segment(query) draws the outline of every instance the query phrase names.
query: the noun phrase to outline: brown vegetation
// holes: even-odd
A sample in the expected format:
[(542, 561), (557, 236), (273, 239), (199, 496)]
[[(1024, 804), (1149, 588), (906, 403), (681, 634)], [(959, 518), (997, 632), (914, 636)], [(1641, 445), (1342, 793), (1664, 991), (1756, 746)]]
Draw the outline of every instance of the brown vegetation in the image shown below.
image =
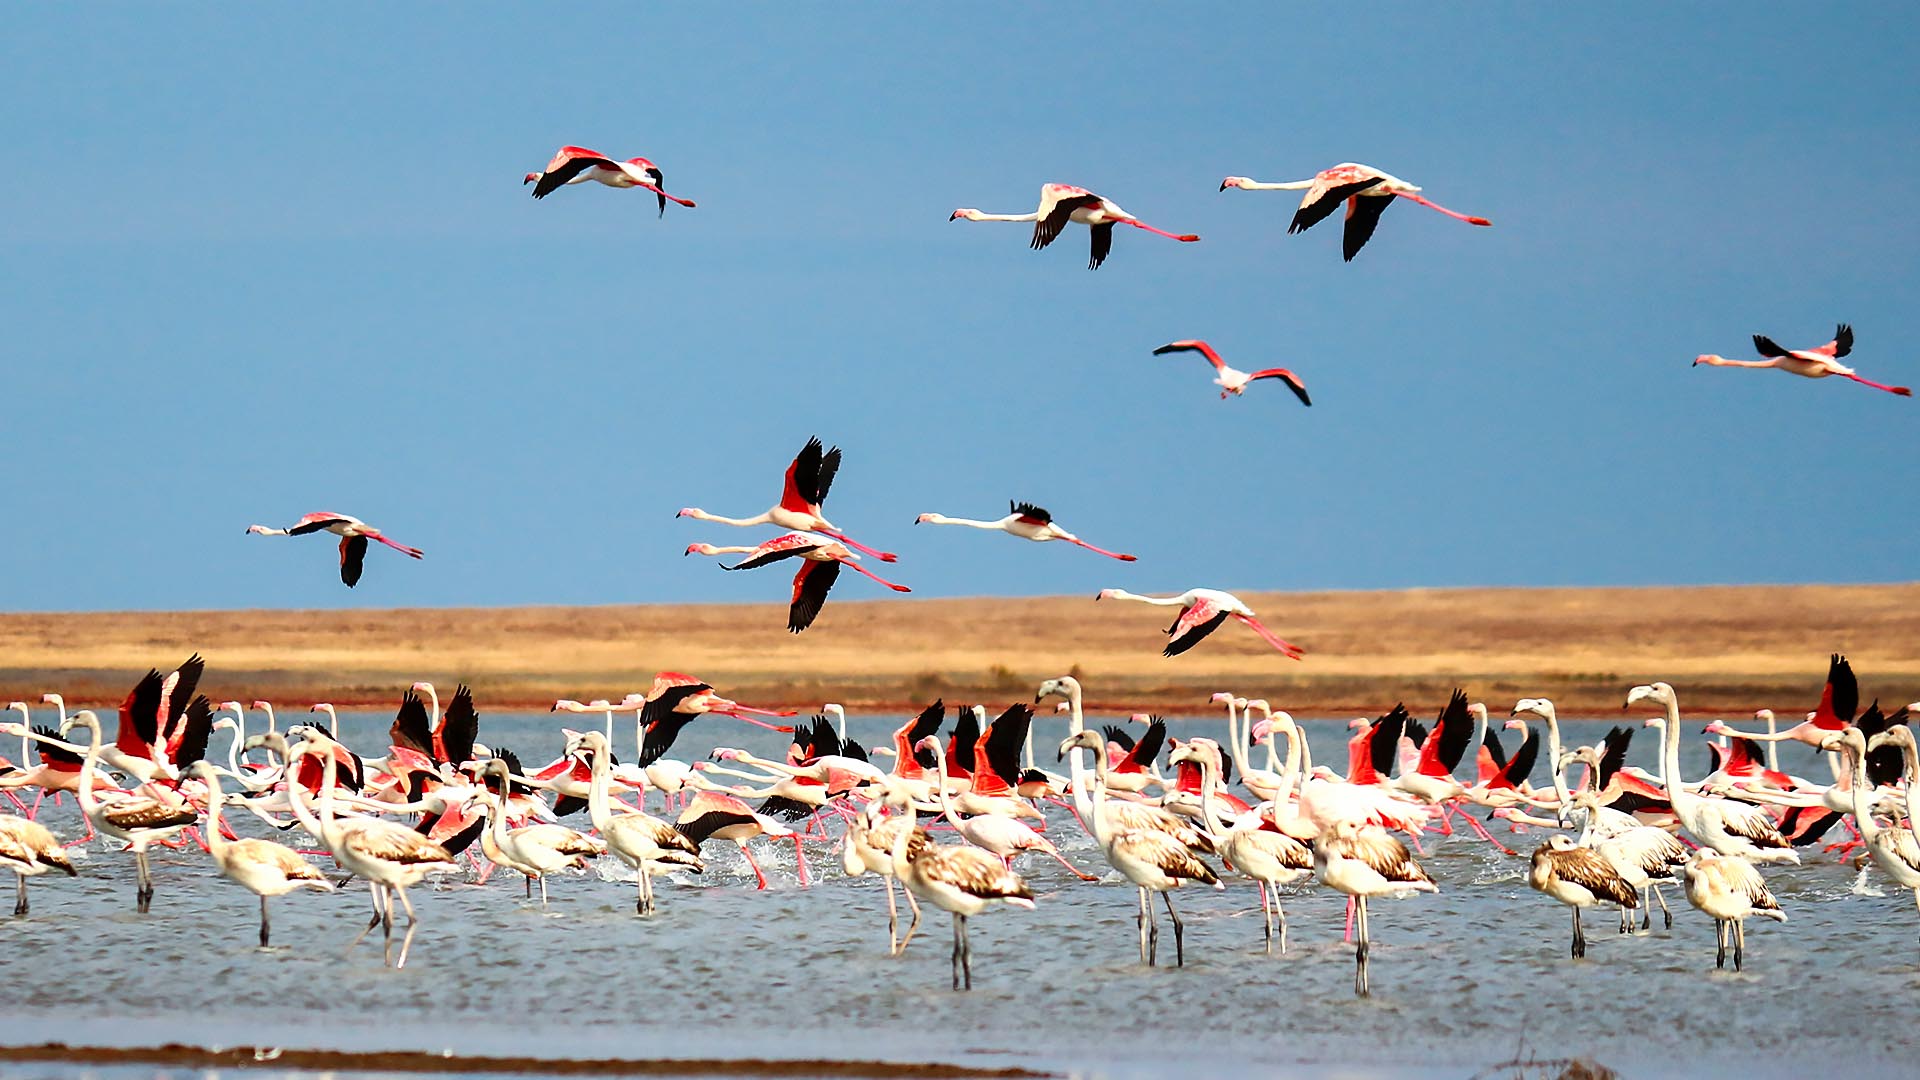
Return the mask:
[(1306, 715), (1374, 710), (1395, 700), (1435, 701), (1456, 683), (1493, 702), (1531, 694), (1554, 697), (1566, 711), (1616, 711), (1628, 686), (1655, 678), (1675, 682), (1689, 711), (1811, 708), (1831, 651), (1851, 653), (1867, 698), (1920, 699), (1920, 585), (1904, 585), (1581, 589), (1462, 589), (1245, 595), (1267, 624), (1308, 651), (1305, 662), (1287, 662), (1233, 623), (1181, 658), (1158, 655), (1172, 612), (1082, 598), (835, 601), (806, 635), (784, 633), (784, 609), (773, 605), (666, 605), (557, 608), (38, 614), (0, 615), (0, 695), (30, 699), (49, 689), (97, 704), (116, 703), (137, 675), (200, 650), (209, 660), (208, 688), (221, 696), (386, 705), (413, 679), (470, 683), (491, 707), (543, 707), (557, 697), (617, 698), (667, 669), (693, 673), (743, 701), (808, 707), (833, 699), (856, 707), (897, 709), (933, 696), (997, 699), (1020, 695), (1044, 677), (1076, 671), (1102, 706), (1194, 710), (1217, 688), (1259, 695)]

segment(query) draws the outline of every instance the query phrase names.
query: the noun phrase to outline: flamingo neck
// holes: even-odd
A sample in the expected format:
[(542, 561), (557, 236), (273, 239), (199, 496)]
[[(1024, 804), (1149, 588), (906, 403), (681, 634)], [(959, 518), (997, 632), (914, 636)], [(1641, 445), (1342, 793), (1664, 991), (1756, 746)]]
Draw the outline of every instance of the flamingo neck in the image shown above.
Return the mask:
[(1248, 180), (1235, 186), (1243, 190), (1304, 190), (1310, 188), (1315, 181), (1309, 180), (1286, 182), (1260, 182)]
[(1028, 222), (1040, 220), (1040, 215), (1037, 210), (1029, 213), (1013, 215), (1007, 214), (989, 214), (976, 211), (970, 214), (963, 215), (963, 220), (986, 222)]
[(612, 819), (608, 789), (609, 779), (608, 757), (611, 751), (604, 748), (596, 748), (593, 754), (588, 797), (589, 816), (596, 830), (604, 833)]
[(1851, 759), (1851, 793), (1854, 818), (1862, 841), (1869, 846), (1874, 845), (1882, 831), (1871, 813), (1870, 785), (1866, 773), (1865, 752), (1864, 747), (1859, 755), (1848, 755)]
[(216, 774), (209, 770), (204, 778), (207, 790), (207, 815), (205, 835), (210, 855), (218, 862), (222, 860), (227, 848), (227, 842), (221, 833), (221, 812), (223, 800), (223, 793)]

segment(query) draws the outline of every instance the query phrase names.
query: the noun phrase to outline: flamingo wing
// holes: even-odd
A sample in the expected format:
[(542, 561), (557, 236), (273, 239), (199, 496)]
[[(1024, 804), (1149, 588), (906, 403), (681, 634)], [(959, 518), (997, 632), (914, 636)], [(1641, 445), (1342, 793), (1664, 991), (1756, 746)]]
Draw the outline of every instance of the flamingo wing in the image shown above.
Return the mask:
[(1755, 348), (1761, 356), (1769, 358), (1778, 358), (1790, 355), (1789, 351), (1782, 348), (1768, 336), (1756, 334), (1751, 337)]
[(362, 575), (364, 557), (370, 544), (365, 536), (350, 536), (342, 538), (339, 548), (340, 569), (341, 581), (350, 588), (355, 586)]
[(1036, 526), (1043, 526), (1051, 523), (1053, 519), (1051, 514), (1047, 510), (1029, 502), (1020, 502), (1010, 501), (1010, 511), (1017, 516), (1021, 523)]
[(473, 701), (473, 694), (468, 686), (461, 684), (447, 706), (435, 739), (441, 752), (441, 760), (455, 764), (460, 764), (472, 759), (479, 724), (479, 717)]
[(1842, 323), (1837, 326), (1835, 338), (1825, 345), (1809, 351), (1826, 357), (1835, 359), (1847, 356), (1852, 350), (1854, 336), (1850, 325)]
[[(56, 767), (71, 766), (75, 772), (84, 760), (81, 754), (46, 741), (34, 740), (41, 765)], [(57, 739), (58, 735), (52, 728), (44, 726), (34, 726), (32, 732), (46, 739)]]
[(1249, 382), (1264, 378), (1276, 378), (1282, 380), (1304, 405), (1311, 406), (1311, 401), (1303, 382), (1297, 375), (1288, 369), (1275, 368), (1261, 370), (1253, 373), (1249, 378)]
[(1371, 237), (1384, 210), (1395, 201), (1394, 197), (1373, 195), (1365, 197), (1350, 197), (1343, 233), (1343, 261), (1351, 261)]
[(792, 557), (803, 556), (821, 546), (817, 541), (796, 532), (765, 543), (741, 562), (731, 565), (722, 564), (723, 569), (731, 571), (755, 569)]
[(1043, 193), (1042, 214), (1035, 224), (1030, 245), (1031, 249), (1040, 250), (1053, 242), (1071, 218), (1071, 214), (1077, 209), (1091, 209), (1099, 206), (1103, 201), (1099, 196), (1089, 193), (1083, 193), (1060, 198), (1049, 189)]
[(129, 693), (119, 709), (119, 721), (115, 742), (118, 749), (131, 755), (151, 759), (154, 747), (159, 741), (159, 713), (164, 677), (156, 670), (150, 669)]
[(1113, 223), (1109, 222), (1091, 226), (1089, 269), (1098, 269), (1110, 253), (1113, 239), (1114, 229)]
[(1858, 709), (1858, 688), (1857, 679), (1846, 656), (1832, 653), (1828, 675), (1819, 704), (1812, 719), (1815, 726), (1828, 731), (1837, 731), (1853, 722)]
[(409, 689), (405, 693), (401, 704), (388, 732), (391, 745), (411, 750), (431, 758), (433, 741), (430, 718), (423, 700), (416, 691)]
[(1383, 182), (1384, 177), (1374, 176), (1348, 183), (1336, 184), (1327, 183), (1323, 174), (1308, 191), (1289, 226), (1288, 233), (1292, 234), (1304, 231), (1329, 216), (1348, 198), (1361, 193)]
[(563, 146), (555, 155), (536, 183), (532, 196), (540, 200), (569, 182), (588, 168), (599, 167), (619, 169), (618, 163), (596, 151), (576, 146)]
[(1167, 727), (1165, 721), (1158, 717), (1152, 717), (1145, 733), (1134, 747), (1130, 749), (1120, 771), (1138, 772), (1150, 767), (1157, 759), (1166, 742)]
[(305, 515), (288, 530), (289, 535), (299, 536), (327, 530), (333, 525), (352, 523), (354, 519), (332, 512), (319, 512)]
[(837, 446), (827, 451), (818, 437), (812, 437), (796, 457), (787, 471), (780, 505), (782, 509), (802, 513), (815, 513), (827, 494), (841, 459), (841, 452)]
[(823, 606), (829, 592), (839, 573), (840, 565), (838, 561), (805, 561), (795, 576), (789, 612), (788, 631), (798, 634), (810, 627)]
[(204, 758), (213, 723), (213, 707), (206, 695), (196, 695), (185, 710), (183, 721), (169, 739), (167, 751), (169, 759), (176, 768), (182, 769)]
[(1171, 639), (1163, 651), (1163, 656), (1170, 657), (1178, 655), (1190, 649), (1220, 626), (1230, 613), (1209, 599), (1201, 598), (1182, 610), (1172, 627), (1168, 631)]
[(1196, 339), (1175, 341), (1152, 350), (1155, 356), (1180, 351), (1199, 351), (1217, 371), (1224, 368), (1224, 362), (1214, 349), (1205, 341)]

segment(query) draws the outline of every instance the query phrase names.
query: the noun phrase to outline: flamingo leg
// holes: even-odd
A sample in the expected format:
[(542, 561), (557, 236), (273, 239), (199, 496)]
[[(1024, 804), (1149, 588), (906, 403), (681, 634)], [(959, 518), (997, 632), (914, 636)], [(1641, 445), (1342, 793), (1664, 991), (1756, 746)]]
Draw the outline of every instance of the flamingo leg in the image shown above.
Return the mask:
[(259, 942), (262, 949), (270, 948), (270, 924), (267, 897), (263, 894), (260, 898), (261, 922), (259, 929)]
[(1358, 933), (1356, 948), (1356, 969), (1355, 992), (1357, 996), (1370, 996), (1369, 964), (1370, 944), (1365, 897), (1356, 897)]
[(395, 885), (390, 891), (389, 914), (391, 910), (391, 895), (397, 895), (404, 909), (408, 921), (399, 956), (394, 966), (396, 971), (403, 968), (406, 962), (414, 936), (418, 928), (417, 917), (404, 889)]
[(1732, 926), (1734, 945), (1734, 965), (1736, 972), (1741, 971), (1743, 966), (1744, 942), (1744, 920), (1734, 920)]
[(1284, 955), (1287, 951), (1288, 926), (1279, 891), (1279, 886), (1277, 882), (1270, 885), (1273, 893), (1273, 906), (1277, 921), (1280, 952)]
[(911, 592), (911, 589), (905, 586), (890, 582), (867, 570), (863, 567), (853, 562), (842, 561), (842, 565), (852, 569), (866, 576), (884, 586), (898, 592)]
[(1454, 218), (1473, 225), (1482, 226), (1489, 226), (1493, 223), (1483, 217), (1468, 215), (1446, 208), (1419, 195), (1405, 192), (1394, 192), (1400, 197), (1405, 198)]
[(13, 914), (17, 917), (26, 915), (29, 911), (26, 876), (17, 872), (17, 899)]
[(1136, 556), (1109, 551), (1076, 538), (1070, 538), (1069, 542), (1108, 557), (1123, 561), (1137, 561)]
[(764, 874), (753, 857), (744, 841), (737, 844), (746, 860), (756, 875), (757, 885), (760, 890), (765, 890), (767, 886), (767, 880)]
[(889, 921), (889, 956), (897, 955), (898, 933), (897, 901), (895, 895), (893, 879), (886, 876), (883, 880), (886, 890)]
[(1495, 838), (1471, 815), (1462, 814), (1463, 819), (1467, 821), (1469, 825), (1481, 838), (1508, 856), (1516, 855), (1514, 851), (1504, 846)]
[(346, 950), (350, 953), (366, 936), (375, 926), (381, 925), (383, 918), (381, 902), (380, 887), (376, 882), (368, 881), (372, 900), (373, 915), (371, 920), (353, 940)]
[(1263, 920), (1263, 926), (1267, 954), (1271, 956), (1273, 947), (1273, 923), (1267, 882), (1258, 882)]
[[(37, 814), (42, 801), (46, 795), (46, 789), (43, 787), (36, 796), (32, 809), (27, 814), (30, 820), (37, 819)], [(58, 795), (56, 792), (56, 805), (58, 805)]]
[(1236, 614), (1235, 617), (1252, 629), (1265, 641), (1290, 659), (1299, 660), (1304, 656), (1304, 651), (1279, 637), (1254, 618), (1250, 616)]
[(793, 838), (796, 854), (797, 871), (799, 883), (802, 887), (810, 886), (810, 877), (800, 834), (795, 833)]
[(813, 531), (836, 540), (863, 553), (870, 555), (883, 562), (893, 563), (897, 561), (897, 554), (879, 551), (853, 540), (844, 534), (828, 529), (820, 528)]
[(1148, 225), (1136, 219), (1126, 218), (1116, 222), (1130, 225), (1152, 233), (1174, 239), (1183, 242), (1196, 242), (1201, 238), (1193, 234), (1177, 234)]
[[(25, 804), (13, 790), (7, 789), (5, 793), (7, 797), (21, 813), (31, 819), (33, 815), (28, 809)], [(36, 809), (38, 801), (36, 798)]]
[(1912, 391), (1906, 387), (1894, 386), (1883, 384), (1869, 380), (1855, 374), (1849, 374), (1844, 377), (1859, 383), (1877, 389), (1895, 394), (1899, 396), (1908, 397), (1912, 396)]
[(1096, 876), (1084, 872), (1068, 860), (1055, 849), (1050, 848), (1036, 849), (1045, 851), (1059, 862), (1068, 870), (1081, 880), (1089, 882), (1099, 880)]
[(1345, 927), (1343, 934), (1343, 943), (1353, 943), (1355, 939), (1355, 922), (1357, 906), (1355, 898), (1350, 895), (1346, 904)]
[(912, 915), (906, 931), (900, 941), (898, 949), (895, 955), (903, 954), (911, 938), (916, 931), (921, 919), (921, 910), (911, 889), (907, 889), (903, 881), (902, 890), (908, 902)]

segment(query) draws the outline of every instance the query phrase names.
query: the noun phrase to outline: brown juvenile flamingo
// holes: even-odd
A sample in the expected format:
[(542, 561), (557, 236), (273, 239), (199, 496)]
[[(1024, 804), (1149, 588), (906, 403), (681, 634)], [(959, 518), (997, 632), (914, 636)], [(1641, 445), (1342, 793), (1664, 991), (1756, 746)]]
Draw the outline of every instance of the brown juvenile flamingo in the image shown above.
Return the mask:
[(841, 451), (837, 446), (824, 450), (820, 439), (811, 437), (786, 471), (782, 496), (779, 504), (750, 518), (738, 519), (714, 515), (693, 507), (680, 509), (677, 516), (742, 527), (769, 524), (794, 531), (820, 533), (888, 563), (897, 561), (897, 555), (878, 551), (852, 540), (821, 515), (821, 509), (841, 461)]
[(1905, 397), (1913, 396), (1910, 388), (1879, 383), (1861, 377), (1851, 368), (1836, 362), (1851, 353), (1855, 335), (1848, 324), (1840, 324), (1837, 328), (1835, 338), (1826, 344), (1813, 349), (1786, 350), (1764, 335), (1753, 335), (1754, 347), (1766, 360), (1748, 361), (1730, 359), (1716, 354), (1703, 354), (1694, 359), (1693, 366), (1702, 365), (1753, 368), (1774, 368), (1807, 378), (1842, 377), (1873, 388)]
[(533, 197), (541, 199), (563, 186), (591, 181), (617, 188), (642, 188), (656, 194), (661, 217), (668, 199), (691, 209), (696, 205), (693, 201), (668, 194), (660, 186), (665, 182), (661, 170), (645, 157), (616, 161), (596, 151), (576, 146), (563, 146), (555, 154), (544, 171), (527, 173), (522, 184), (535, 183)]
[(787, 630), (797, 634), (810, 627), (819, 613), (843, 565), (897, 592), (911, 592), (909, 587), (887, 581), (860, 566), (857, 555), (842, 544), (802, 532), (791, 532), (755, 547), (714, 545), (701, 543), (690, 545), (684, 554), (716, 555), (726, 553), (743, 553), (748, 557), (733, 565), (721, 564), (728, 571), (756, 569), (788, 558), (798, 558), (803, 561), (793, 577)]
[(1180, 351), (1198, 351), (1213, 365), (1217, 373), (1214, 384), (1222, 388), (1220, 396), (1223, 401), (1230, 395), (1241, 396), (1252, 381), (1264, 378), (1279, 378), (1305, 406), (1312, 405), (1303, 381), (1289, 369), (1281, 368), (1264, 369), (1250, 373), (1227, 366), (1215, 350), (1204, 340), (1193, 339), (1172, 342), (1153, 350), (1155, 356)]
[(953, 210), (949, 220), (1024, 222), (1035, 222), (1030, 247), (1036, 250), (1049, 246), (1070, 221), (1088, 225), (1092, 234), (1089, 269), (1098, 269), (1111, 250), (1114, 224), (1125, 224), (1183, 242), (1194, 242), (1200, 239), (1197, 235), (1173, 233), (1145, 224), (1106, 198), (1072, 185), (1050, 183), (1042, 185), (1040, 206), (1033, 213), (1016, 215), (988, 214), (972, 207)]
[(1289, 234), (1301, 232), (1332, 214), (1343, 201), (1348, 205), (1343, 238), (1343, 257), (1350, 262), (1372, 236), (1380, 217), (1395, 196), (1405, 198), (1477, 227), (1492, 225), (1487, 218), (1458, 213), (1422, 197), (1420, 187), (1370, 166), (1349, 162), (1321, 171), (1309, 180), (1279, 183), (1260, 183), (1245, 177), (1231, 176), (1221, 181), (1221, 192), (1231, 187), (1247, 190), (1307, 190), (1288, 229)]
[(324, 531), (342, 537), (339, 550), (341, 580), (351, 589), (360, 578), (369, 540), (375, 540), (415, 559), (424, 557), (421, 550), (395, 542), (385, 537), (381, 531), (351, 516), (332, 512), (317, 512), (304, 515), (290, 528), (278, 529), (258, 524), (250, 525), (245, 533), (269, 536), (289, 535), (297, 536)]
[(1290, 659), (1300, 660), (1304, 654), (1302, 650), (1275, 635), (1256, 619), (1252, 610), (1232, 594), (1215, 589), (1196, 588), (1171, 597), (1154, 597), (1135, 594), (1122, 589), (1106, 589), (1097, 594), (1096, 600), (1112, 599), (1127, 600), (1161, 606), (1181, 607), (1180, 615), (1166, 633), (1172, 637), (1162, 653), (1170, 658), (1186, 651), (1212, 632), (1231, 615), (1250, 627), (1264, 640)]
[(1106, 550), (1086, 542), (1059, 526), (1048, 511), (1032, 503), (1010, 501), (1010, 513), (1002, 518), (990, 521), (948, 517), (937, 513), (924, 513), (916, 518), (915, 524), (949, 525), (1001, 531), (1013, 536), (1035, 542), (1064, 541), (1121, 561), (1136, 561), (1136, 556)]

